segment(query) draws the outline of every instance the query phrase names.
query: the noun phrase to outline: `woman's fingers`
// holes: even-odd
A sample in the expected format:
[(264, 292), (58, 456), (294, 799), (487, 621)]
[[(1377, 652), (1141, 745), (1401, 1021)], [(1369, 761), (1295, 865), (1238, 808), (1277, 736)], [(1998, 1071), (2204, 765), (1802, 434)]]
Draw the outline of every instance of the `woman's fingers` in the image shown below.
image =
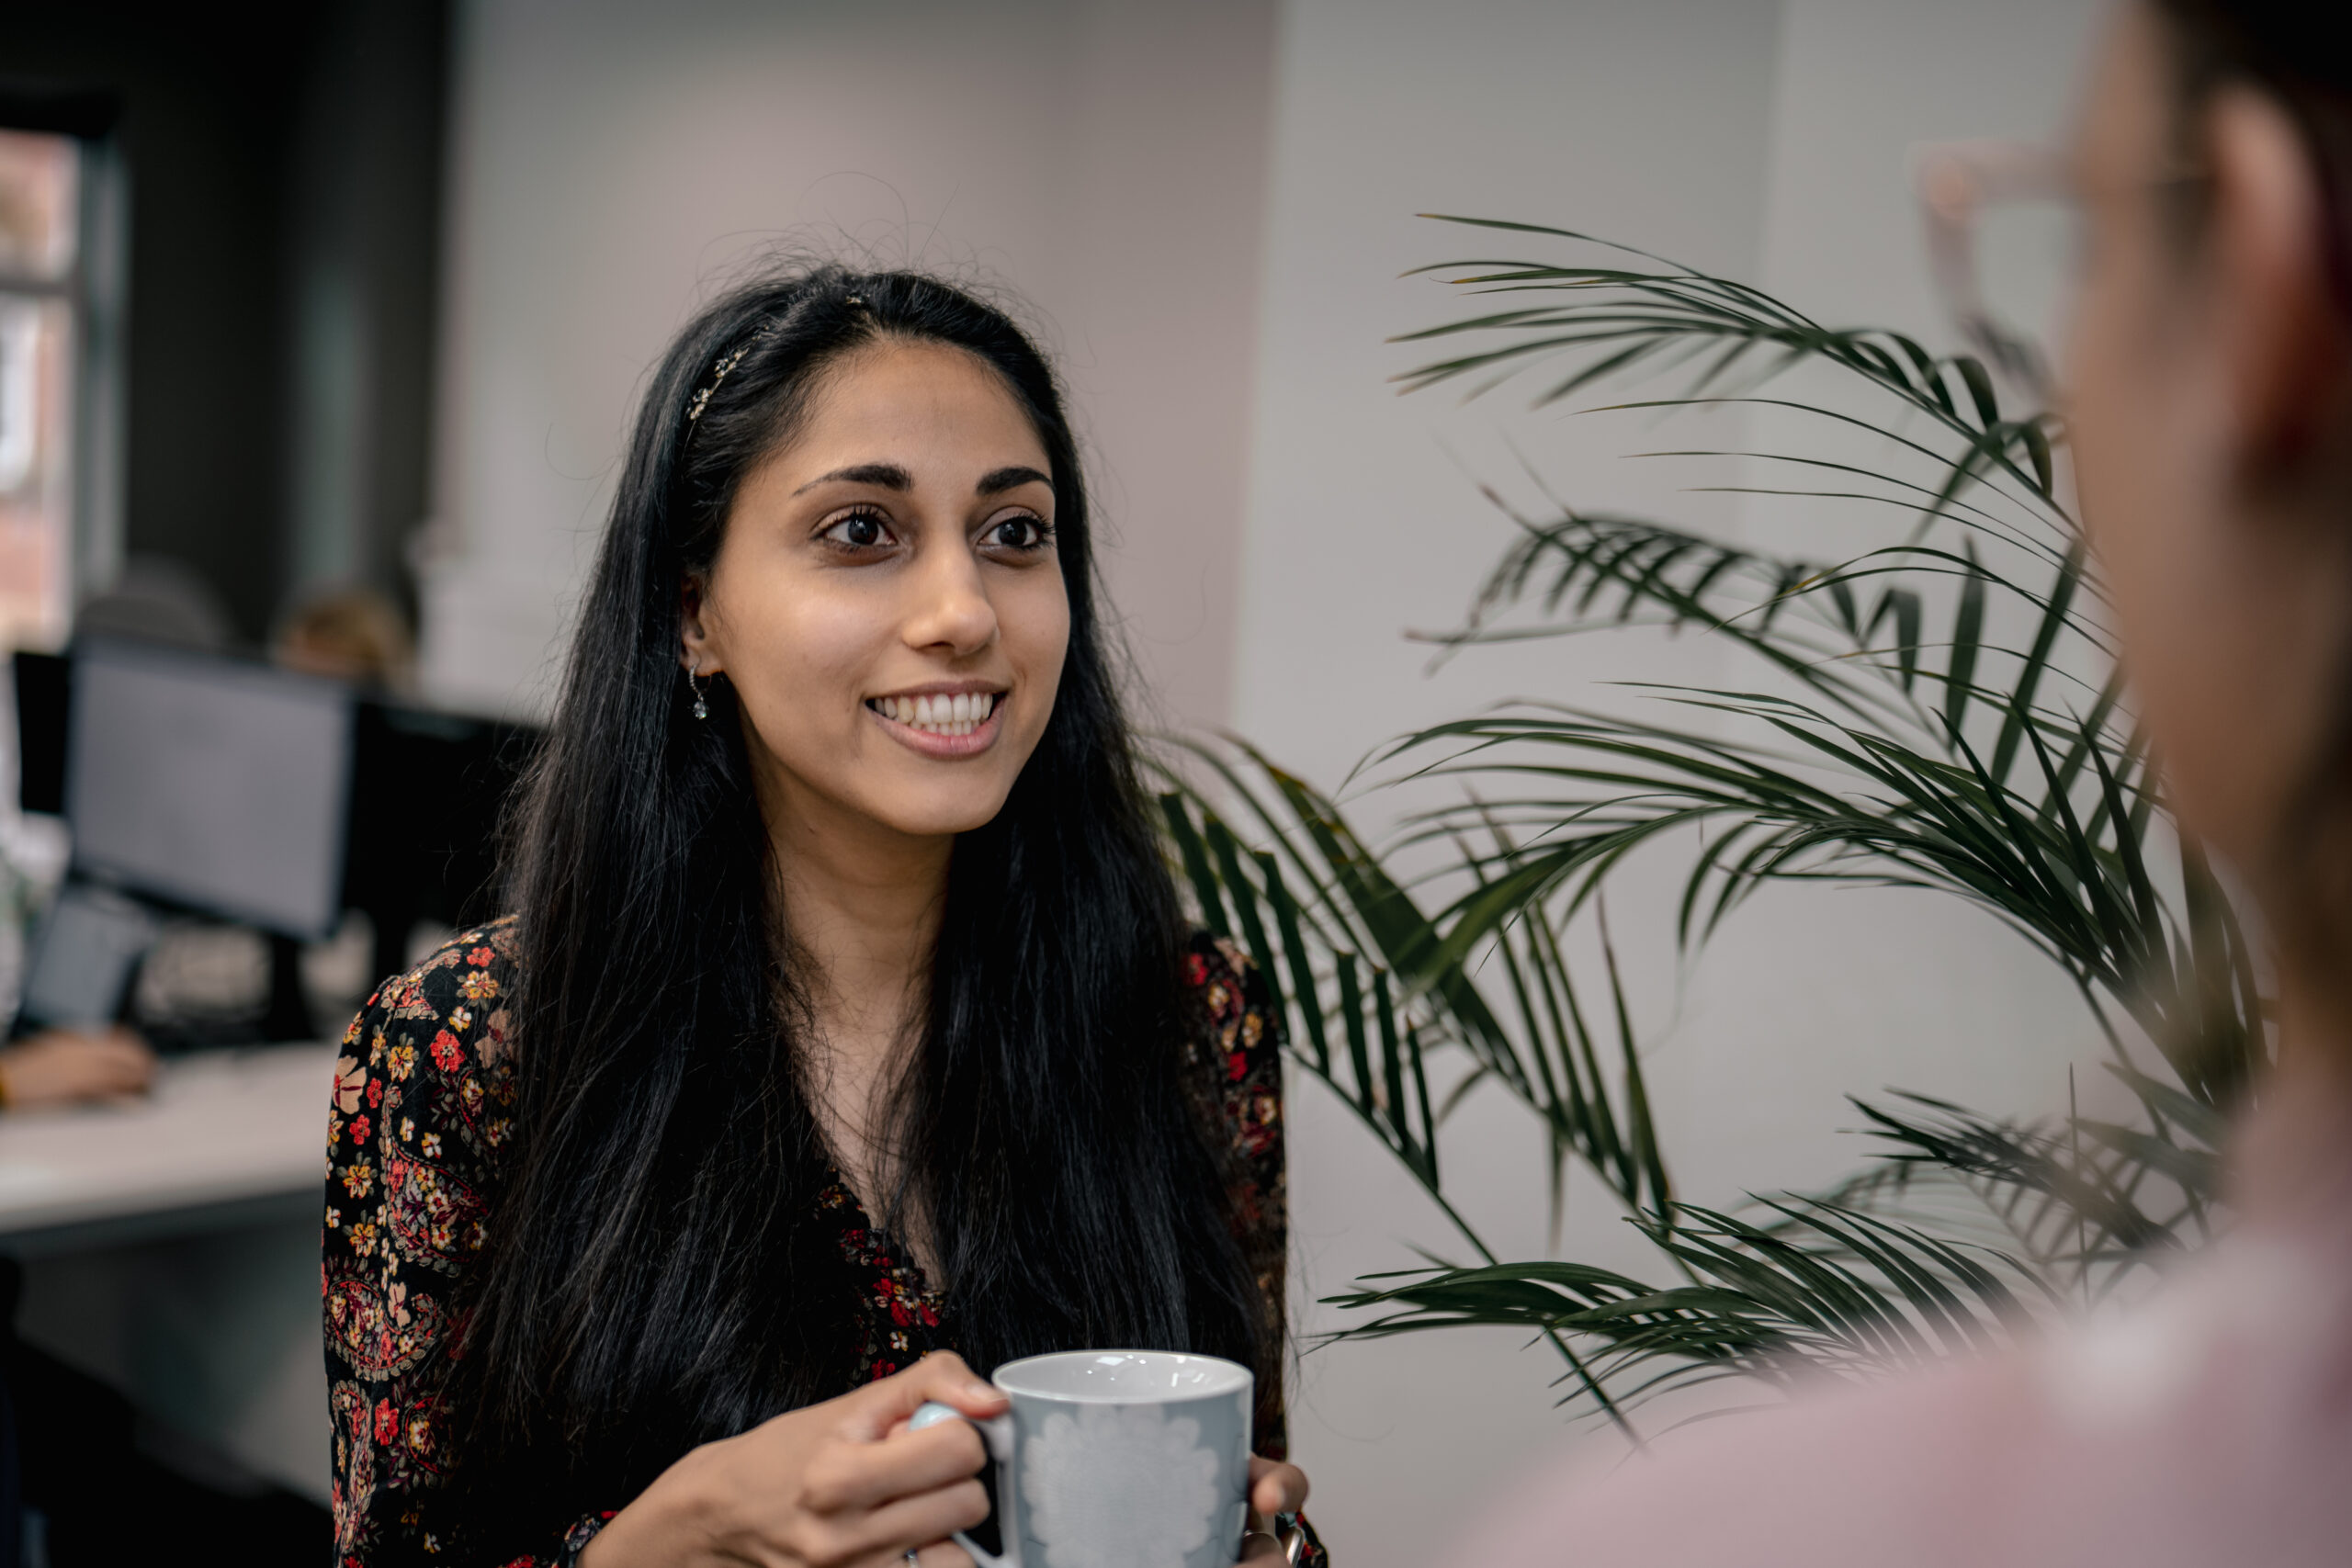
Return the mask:
[(950, 1532), (972, 1529), (988, 1517), (988, 1495), (977, 1480), (969, 1479), (919, 1495), (905, 1496), (871, 1511), (857, 1531), (859, 1544), (899, 1556), (916, 1543), (945, 1543)]
[(1277, 1513), (1297, 1513), (1303, 1508), (1308, 1494), (1308, 1483), (1304, 1472), (1295, 1465), (1253, 1456), (1250, 1461), (1249, 1497), (1253, 1516), (1269, 1520)]
[(928, 1401), (948, 1404), (968, 1416), (984, 1419), (1001, 1413), (1006, 1406), (1004, 1394), (979, 1378), (954, 1353), (942, 1351), (928, 1355), (910, 1367), (845, 1397), (846, 1435), (860, 1441), (878, 1441)]
[(978, 1491), (976, 1476), (986, 1461), (986, 1450), (978, 1432), (965, 1421), (945, 1421), (933, 1427), (874, 1441), (852, 1440), (831, 1442), (810, 1459), (803, 1477), (803, 1495), (808, 1507), (829, 1515), (879, 1508), (896, 1499), (909, 1499), (967, 1481)]

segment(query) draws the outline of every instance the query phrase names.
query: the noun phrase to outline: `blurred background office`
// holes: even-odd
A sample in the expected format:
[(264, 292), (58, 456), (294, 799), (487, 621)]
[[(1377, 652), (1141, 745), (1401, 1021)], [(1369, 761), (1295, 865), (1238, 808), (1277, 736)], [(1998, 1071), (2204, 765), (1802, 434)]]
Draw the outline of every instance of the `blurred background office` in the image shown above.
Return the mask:
[[(1430, 660), (1404, 632), (1457, 622), (1510, 527), (1476, 492), (1537, 451), (1543, 479), (1584, 507), (1675, 514), (1736, 536), (1771, 519), (1670, 463), (1625, 463), (1626, 433), (1505, 399), (1396, 398), (1388, 378), (1424, 357), (1385, 341), (1450, 312), (1439, 283), (1401, 274), (1489, 246), (1415, 217), (1434, 210), (1558, 222), (1753, 281), (1818, 311), (1948, 338), (1920, 256), (1906, 150), (1951, 136), (2057, 134), (2098, 7), (2092, 0), (924, 0), (882, 8), (728, 0), (351, 0), (221, 9), (88, 1), (15, 7), (0, 27), (0, 629), (17, 650), (23, 759), (0, 837), (15, 894), (0, 970), (24, 996), (60, 886), (128, 954), (107, 1006), (165, 1052), (157, 1088), (140, 1104), (0, 1119), (0, 1249), (24, 1260), (15, 1333), (43, 1357), (119, 1393), (141, 1460), (229, 1497), (322, 1500), (326, 1482), (312, 1209), (333, 1032), (375, 977), (480, 904), (499, 787), (526, 750), (646, 366), (713, 282), (779, 245), (931, 267), (1013, 291), (1065, 367), (1108, 516), (1105, 576), (1162, 723), (1237, 730), (1329, 788), (1392, 734), (1531, 691), (1578, 701), (1625, 676), (1704, 678), (1704, 649), (1568, 641), (1507, 662)], [(1837, 892), (1728, 929), (1701, 971), (1629, 943), (1626, 969), (1684, 1193), (1705, 1202), (1829, 1179), (1853, 1162), (1846, 1091), (1888, 1084), (2027, 1111), (2064, 1106), (2068, 1063), (2098, 1049), (2069, 987), (1994, 922), (1904, 895)], [(1495, 1331), (1311, 1348), (1301, 1359), (1293, 1438), (1333, 1551), (1362, 1568), (1423, 1562), (1486, 1488), (1571, 1431), (1517, 1335)], [(94, 852), (97, 768), (135, 773), (156, 713), (210, 702), (304, 748), (316, 831), (292, 901), (260, 905), (157, 844)], [(1294, 1319), (1308, 1338), (1344, 1321), (1317, 1299), (1455, 1242), (1439, 1214), (1337, 1101), (1306, 1081), (1293, 1089)], [(1456, 1110), (1449, 1190), (1518, 1256), (1549, 1248), (1539, 1131), (1484, 1090)], [(449, 787), (424, 803), (379, 799), (371, 758), (435, 755)], [(108, 1136), (163, 1146), (144, 1118), (169, 1118), (170, 1156), (109, 1187), (87, 1169)], [(1605, 1258), (1623, 1228), (1603, 1203), (1571, 1201), (1563, 1247)]]

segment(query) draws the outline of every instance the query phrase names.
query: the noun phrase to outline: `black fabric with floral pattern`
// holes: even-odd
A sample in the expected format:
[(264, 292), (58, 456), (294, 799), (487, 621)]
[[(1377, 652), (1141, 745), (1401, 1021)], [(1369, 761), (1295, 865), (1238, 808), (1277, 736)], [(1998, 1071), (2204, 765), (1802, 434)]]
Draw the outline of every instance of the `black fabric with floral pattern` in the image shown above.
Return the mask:
[[(436, 1352), (447, 1348), (456, 1289), (481, 1252), (515, 1111), (505, 999), (517, 964), (514, 926), (505, 919), (461, 936), (373, 995), (345, 1034), (330, 1116), (322, 1275), (333, 1435), (335, 1546), (340, 1568), (483, 1561), (468, 1552), (448, 1513), (435, 1397)], [(1259, 1285), (1277, 1324), (1283, 1314), (1287, 1228), (1278, 1019), (1251, 964), (1229, 942), (1196, 937), (1186, 964), (1210, 1025), (1197, 1062), (1215, 1087), (1236, 1156), (1235, 1211)], [(859, 1381), (885, 1378), (933, 1349), (956, 1348), (949, 1303), (902, 1249), (871, 1221), (845, 1183), (835, 1181), (820, 1201), (839, 1229), (842, 1257), (868, 1287), (861, 1294)], [(510, 1559), (503, 1568), (567, 1568), (626, 1498), (585, 1517), (548, 1519), (543, 1550)], [(1280, 1459), (1286, 1442), (1282, 1389), (1260, 1389), (1258, 1451)], [(1300, 1557), (1311, 1568), (1327, 1562), (1317, 1543)]]

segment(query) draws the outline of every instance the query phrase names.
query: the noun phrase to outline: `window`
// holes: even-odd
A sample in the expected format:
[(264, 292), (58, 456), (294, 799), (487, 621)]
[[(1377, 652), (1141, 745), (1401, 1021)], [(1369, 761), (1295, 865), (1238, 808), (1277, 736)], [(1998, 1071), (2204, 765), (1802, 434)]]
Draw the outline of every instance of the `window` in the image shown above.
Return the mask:
[(92, 268), (92, 236), (106, 227), (94, 223), (91, 145), (67, 135), (0, 129), (0, 647), (55, 647), (67, 634), (75, 587), (77, 557), (89, 557), (91, 510), (107, 476), (92, 459), (106, 431), (107, 409), (93, 394), (109, 389), (91, 354), (111, 333), (93, 333), (94, 287), (111, 268)]

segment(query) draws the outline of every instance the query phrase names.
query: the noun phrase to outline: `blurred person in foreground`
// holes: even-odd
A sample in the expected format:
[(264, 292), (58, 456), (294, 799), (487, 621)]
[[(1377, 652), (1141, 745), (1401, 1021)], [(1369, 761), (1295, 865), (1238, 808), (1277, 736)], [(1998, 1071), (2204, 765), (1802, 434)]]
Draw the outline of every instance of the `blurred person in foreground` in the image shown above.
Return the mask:
[(2132, 1314), (2010, 1355), (1768, 1415), (1706, 1423), (1583, 1485), (1547, 1476), (1489, 1518), (1457, 1562), (1467, 1563), (2311, 1564), (2352, 1562), (2352, 29), (2343, 7), (2278, 0), (2141, 0), (2118, 11), (2105, 39), (2071, 171), (2089, 235), (2069, 351), (2071, 429), (2086, 525), (2111, 593), (2125, 663), (2182, 823), (2228, 858), (2258, 904), (2278, 950), (2278, 1061), (2233, 1146), (2235, 1231)]

